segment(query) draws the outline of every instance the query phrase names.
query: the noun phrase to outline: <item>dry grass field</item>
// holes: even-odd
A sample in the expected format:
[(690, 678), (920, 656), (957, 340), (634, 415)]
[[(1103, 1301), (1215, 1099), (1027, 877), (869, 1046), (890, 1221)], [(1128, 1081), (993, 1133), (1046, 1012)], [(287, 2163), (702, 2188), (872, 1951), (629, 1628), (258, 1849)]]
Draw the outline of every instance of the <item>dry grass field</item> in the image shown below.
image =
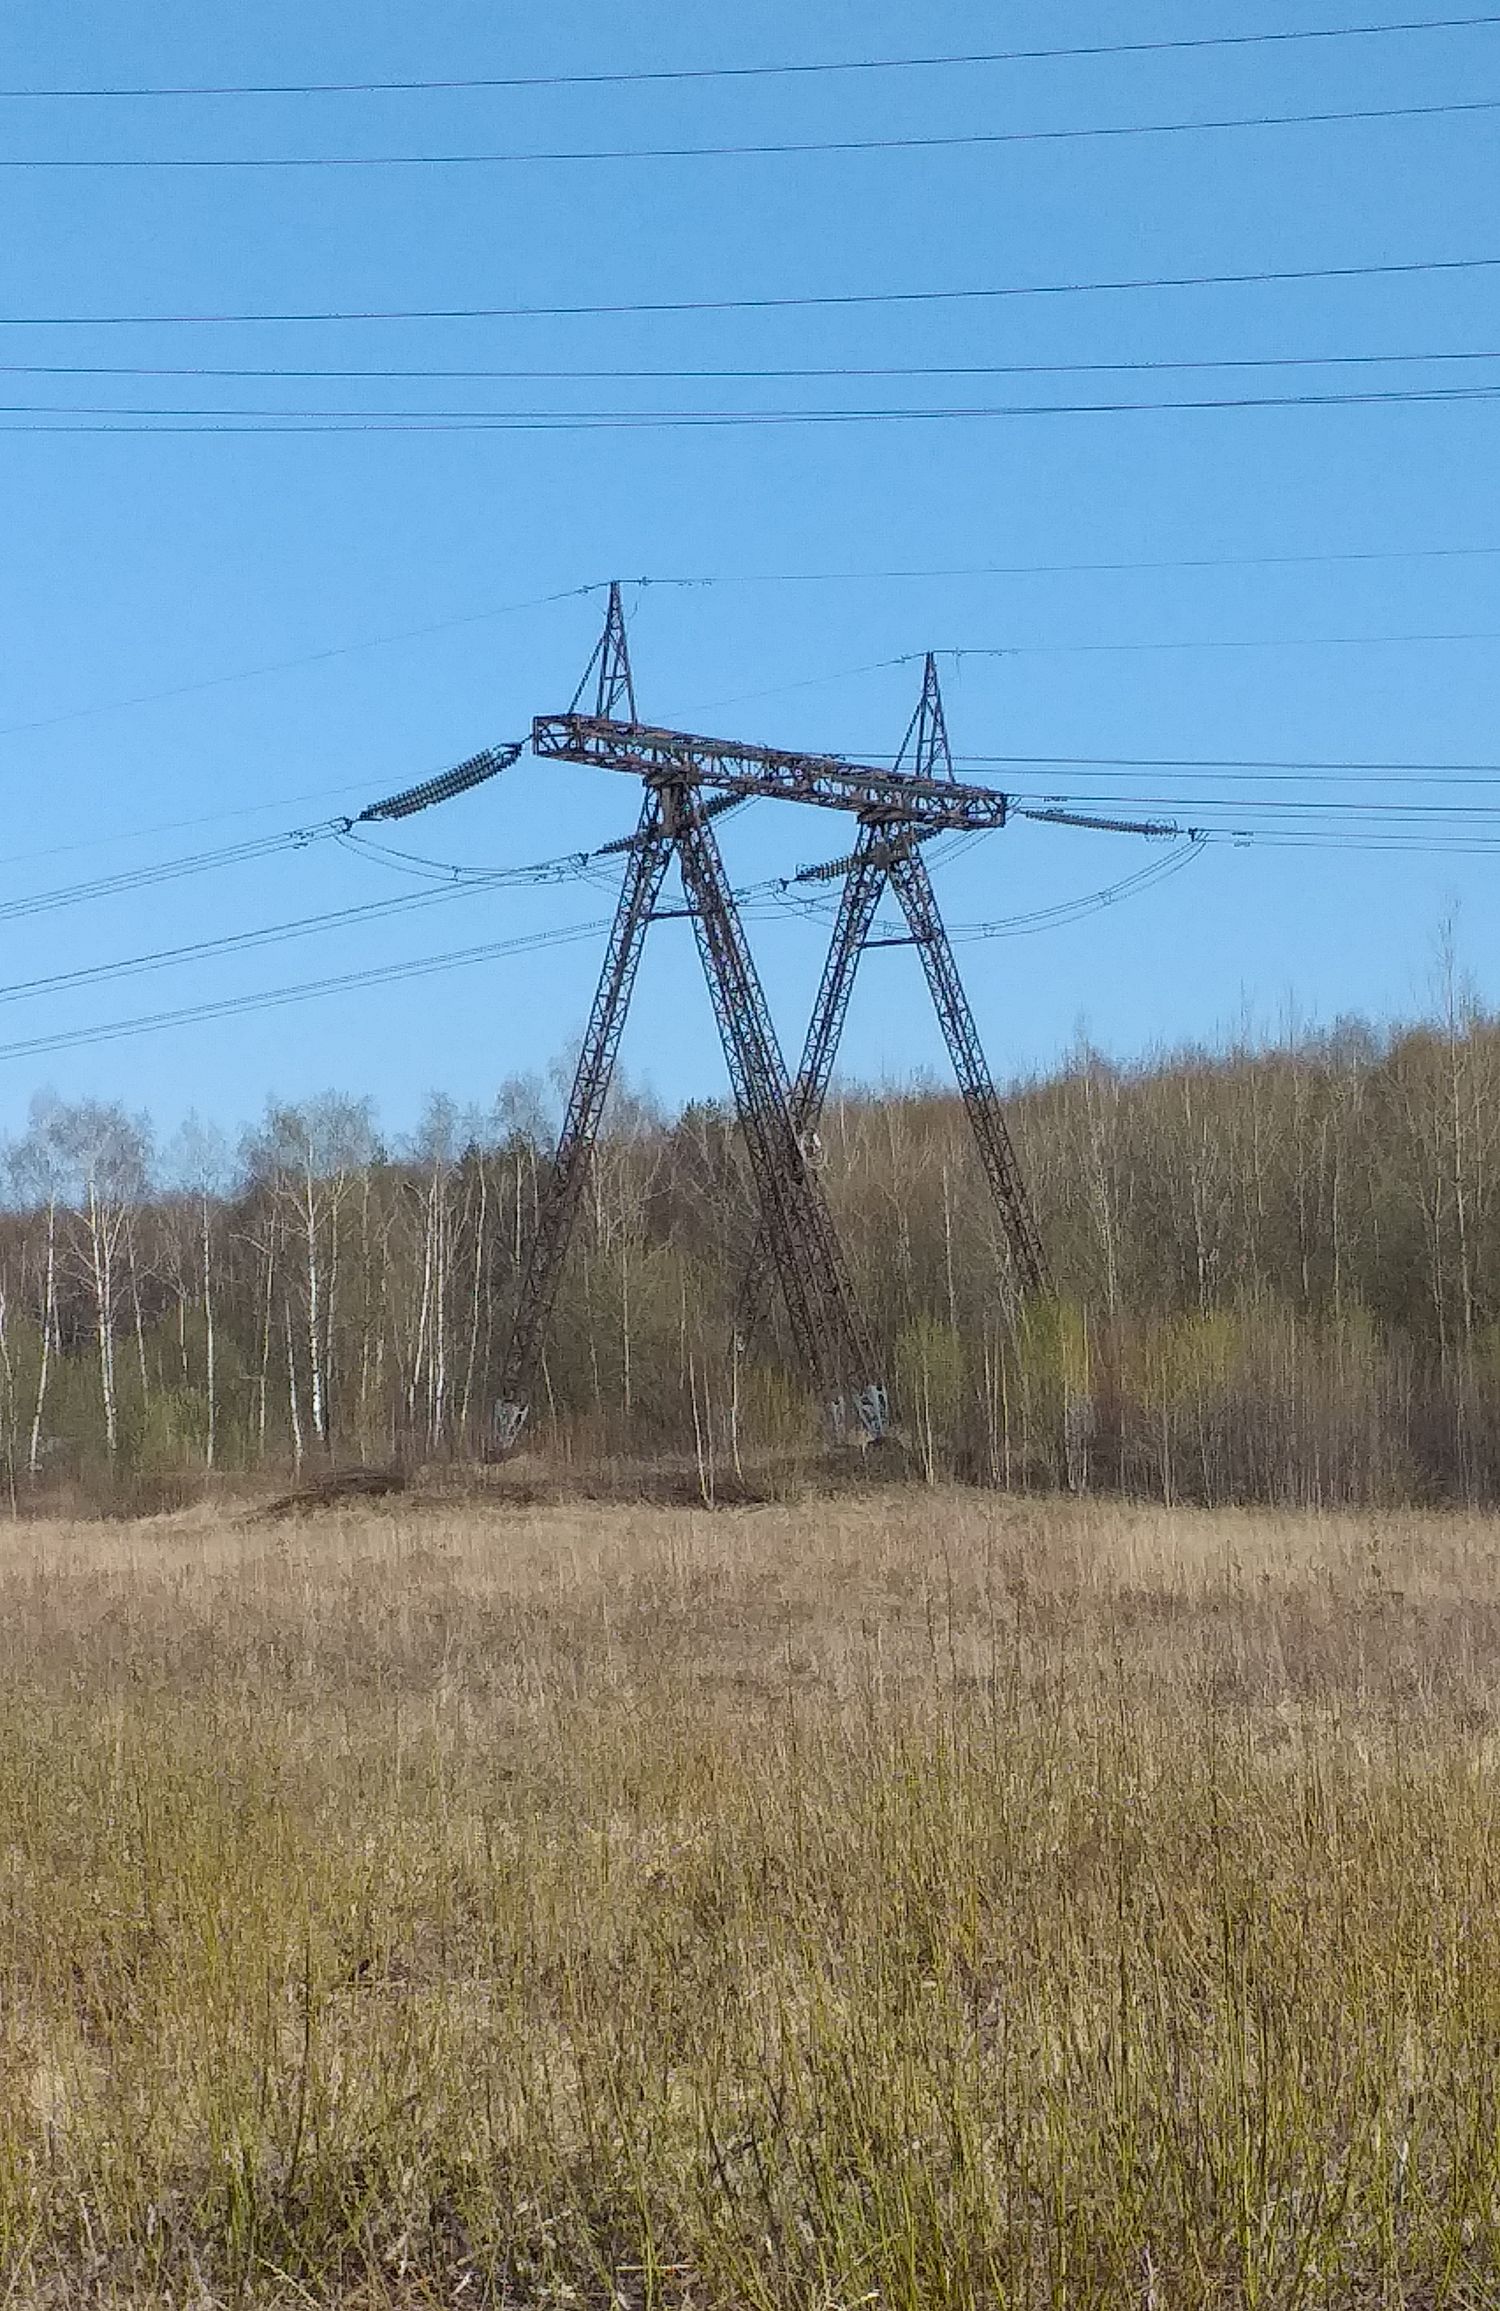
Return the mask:
[(919, 1491), (711, 1512), (606, 1506), (359, 1509), (273, 1524), (202, 1513), (132, 1525), (19, 1525), (0, 1539), (0, 2304), (899, 2306), (1482, 2306), (1500, 2299), (1500, 1523), (1479, 1518), (1214, 1516)]

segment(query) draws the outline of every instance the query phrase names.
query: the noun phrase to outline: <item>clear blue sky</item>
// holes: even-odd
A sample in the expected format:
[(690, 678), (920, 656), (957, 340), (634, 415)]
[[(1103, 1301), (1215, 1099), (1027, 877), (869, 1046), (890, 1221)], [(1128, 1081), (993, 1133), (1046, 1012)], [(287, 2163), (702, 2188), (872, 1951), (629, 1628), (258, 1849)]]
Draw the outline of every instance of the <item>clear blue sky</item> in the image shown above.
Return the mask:
[[(1165, 362), (1500, 351), (1496, 270), (837, 310), (533, 320), (2, 328), (0, 753), (11, 845), (0, 900), (353, 809), (567, 703), (599, 623), (597, 599), (503, 611), (614, 574), (725, 580), (634, 597), (633, 637), (643, 713), (772, 742), (893, 753), (919, 671), (880, 663), (929, 647), (993, 652), (945, 668), (958, 753), (1494, 763), (1500, 579), (1496, 404), (1482, 400), (758, 429), (232, 433), (34, 430), (44, 409), (424, 411), (883, 408), (1500, 384), (1500, 363), (904, 380), (358, 380), (36, 374), (56, 369), (741, 369)], [(1498, 256), (1496, 112), (928, 150), (354, 170), (0, 170), (0, 315), (18, 317), (583, 304), (983, 287)], [(0, 159), (568, 150), (1093, 127), (1500, 99), (1500, 26), (1389, 37), (806, 79), (409, 95), (0, 102)], [(1160, 889), (1045, 935), (967, 946), (964, 967), (997, 1073), (1048, 1065), (1079, 1033), (1122, 1056), (1282, 1016), (1405, 1015), (1426, 1001), (1445, 919), (1482, 998), (1500, 1001), (1499, 855), (1218, 845)], [(713, 9), (558, 0), (549, 9), (133, 5), (11, 3), (0, 32), (5, 87), (452, 78), (856, 58), (1389, 21), (1420, 9), (1057, 5)], [(584, 1019), (599, 941), (297, 1006), (0, 1064), (0, 1129), (39, 1084), (237, 1122), (274, 1094), (369, 1090), (398, 1130), (433, 1087), (468, 1101), (564, 1052)], [(0, 1043), (606, 916), (608, 891), (577, 885), (469, 895), (406, 918), (0, 1007)], [(37, 919), (0, 921), (3, 985), (387, 896), (404, 882), (327, 844)], [(582, 847), (624, 830), (637, 804), (625, 780), (528, 763), (404, 837), (435, 858), (503, 865)], [(955, 924), (1003, 917), (1087, 893), (1144, 863), (1129, 841), (1018, 825), (944, 867), (939, 892)], [(668, 1100), (719, 1089), (723, 1072), (688, 930), (654, 934), (624, 1064)], [(942, 1060), (912, 955), (873, 956), (849, 1026), (847, 1070), (878, 1079)], [(723, 832), (735, 878), (751, 882), (843, 848), (845, 825), (757, 805)], [(1191, 771), (1044, 769), (1006, 773), (1027, 792), (1162, 797), (1186, 820), (1215, 785)], [(769, 919), (755, 937), (785, 1042), (795, 1050), (820, 963), (817, 926)], [(1246, 775), (1219, 787), (1252, 802), (1299, 791)], [(1500, 802), (1500, 793), (1434, 784), (1419, 800)], [(853, 582), (743, 584), (757, 575), (825, 572)], [(995, 564), (1031, 574), (890, 579)]]

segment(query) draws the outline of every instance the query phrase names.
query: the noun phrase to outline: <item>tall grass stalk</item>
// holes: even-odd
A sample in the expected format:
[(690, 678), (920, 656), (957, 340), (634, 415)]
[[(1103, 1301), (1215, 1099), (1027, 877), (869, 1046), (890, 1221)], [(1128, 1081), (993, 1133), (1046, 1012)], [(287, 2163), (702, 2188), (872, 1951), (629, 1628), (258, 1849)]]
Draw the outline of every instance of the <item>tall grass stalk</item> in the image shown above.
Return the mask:
[(598, 1508), (349, 1515), (282, 1528), (187, 1517), (132, 1527), (15, 1527), (0, 1544), (0, 2300), (28, 2304), (618, 2304), (782, 2311), (945, 2307), (1479, 2305), (1500, 2295), (1500, 1526), (1476, 1517), (1327, 1518), (1047, 1505), (927, 1492), (719, 1513)]

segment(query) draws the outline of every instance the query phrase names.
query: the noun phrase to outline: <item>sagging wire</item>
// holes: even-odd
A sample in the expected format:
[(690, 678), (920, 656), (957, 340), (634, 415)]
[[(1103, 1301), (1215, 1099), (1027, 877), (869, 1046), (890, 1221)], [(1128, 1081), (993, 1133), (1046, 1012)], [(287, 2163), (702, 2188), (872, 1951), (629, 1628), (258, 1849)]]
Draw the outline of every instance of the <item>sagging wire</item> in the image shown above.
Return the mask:
[(110, 875), (0, 902), (0, 921), (14, 920), (127, 893), (341, 837), (349, 827), (348, 819), (333, 819), (326, 822), (133, 869), (122, 869)]
[(595, 921), (387, 965), (379, 965), (351, 973), (110, 1022), (98, 1026), (58, 1032), (0, 1046), (0, 1061), (65, 1049), (102, 1044), (179, 1025), (273, 1008), (357, 988), (399, 982), (518, 954), (547, 950), (593, 938), (607, 930), (607, 922)]
[(1202, 830), (1193, 830), (1180, 845), (1115, 883), (1075, 900), (1059, 902), (1051, 907), (983, 923), (951, 925), (949, 938), (962, 943), (994, 938), (1030, 935), (1085, 919), (1170, 879), (1201, 856), (1211, 837)]
[(407, 874), (447, 885), (499, 886), (518, 883), (536, 884), (577, 879), (586, 873), (597, 854), (591, 851), (570, 852), (544, 861), (505, 867), (473, 866), (435, 860), (373, 841), (357, 832), (358, 822), (344, 824), (336, 836), (341, 846), (357, 856)]
[[(1076, 898), (1021, 914), (984, 922), (950, 924), (949, 937), (955, 943), (1034, 934), (1092, 916), (1172, 877), (1200, 856), (1211, 838), (1204, 830), (1193, 830), (1180, 845), (1117, 881)], [(799, 893), (791, 882), (777, 879), (736, 894), (743, 904), (759, 911), (767, 908), (810, 921), (825, 922), (836, 912), (839, 902), (837, 893), (816, 897)], [(900, 942), (907, 931), (903, 922), (876, 920), (871, 935)]]

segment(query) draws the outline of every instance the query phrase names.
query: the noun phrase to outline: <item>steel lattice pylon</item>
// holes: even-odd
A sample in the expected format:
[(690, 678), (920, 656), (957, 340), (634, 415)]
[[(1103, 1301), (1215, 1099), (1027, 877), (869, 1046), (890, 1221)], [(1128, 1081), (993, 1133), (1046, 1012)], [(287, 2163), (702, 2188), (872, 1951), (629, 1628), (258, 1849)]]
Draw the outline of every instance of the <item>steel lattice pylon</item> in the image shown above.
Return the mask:
[[(494, 1417), (495, 1444), (502, 1452), (514, 1445), (526, 1420), (591, 1152), (603, 1113), (644, 940), (670, 859), (676, 855), (717, 1022), (755, 1184), (768, 1256), (780, 1279), (800, 1357), (836, 1427), (852, 1418), (870, 1438), (885, 1433), (888, 1400), (858, 1311), (834, 1225), (794, 1114), (785, 1065), (709, 820), (737, 796), (734, 782), (701, 778), (684, 760), (630, 760), (646, 781), (648, 793), (636, 833), (550, 1176), (523, 1276)], [(619, 590), (613, 586), (602, 640), (580, 686), (580, 697), (597, 669), (595, 714), (557, 719), (618, 737), (635, 735), (634, 696)], [(557, 742), (548, 750), (571, 759), (596, 759)], [(622, 703), (630, 719), (615, 720)]]
[[(792, 1095), (793, 1111), (804, 1146), (816, 1137), (860, 961), (870, 939), (880, 898), (889, 885), (903, 908), (911, 943), (918, 949), (1005, 1240), (1018, 1296), (1045, 1289), (1045, 1259), (1014, 1148), (919, 846), (937, 827), (903, 820), (898, 799), (865, 809), (857, 845), (850, 857), (807, 872), (804, 881), (843, 879), (840, 906)], [(925, 659), (922, 694), (895, 762), (924, 792), (943, 783), (956, 784), (935, 659), (930, 652)], [(757, 1236), (742, 1284), (736, 1323), (736, 1341), (746, 1346), (766, 1314), (772, 1270), (764, 1229)]]
[[(628, 864), (570, 1096), (522, 1278), (493, 1421), (498, 1450), (513, 1446), (527, 1418), (571, 1233), (602, 1118), (647, 930), (669, 866), (676, 858), (724, 1050), (760, 1210), (759, 1228), (740, 1301), (737, 1337), (743, 1343), (764, 1311), (773, 1275), (780, 1281), (800, 1358), (835, 1424), (878, 1438), (888, 1425), (888, 1402), (817, 1171), (817, 1133), (861, 953), (871, 944), (917, 945), (1007, 1244), (1017, 1297), (1045, 1288), (1045, 1261), (1013, 1148), (919, 846), (937, 833), (999, 830), (1012, 816), (1154, 838), (1181, 835), (1174, 823), (1097, 817), (1050, 805), (1014, 806), (1006, 793), (955, 778), (934, 655), (927, 655), (921, 698), (892, 767), (671, 730), (639, 722), (619, 586), (611, 584), (604, 628), (566, 714), (535, 717), (529, 737), (534, 755), (637, 776), (647, 790), (636, 832), (592, 855), (626, 852)], [(851, 855), (798, 876), (802, 882), (844, 879), (837, 921), (796, 1081), (789, 1078), (710, 822), (752, 796), (851, 812), (861, 824)], [(519, 758), (521, 743), (486, 748), (456, 767), (369, 806), (360, 822), (405, 818), (492, 779)], [(888, 886), (902, 905), (908, 934), (896, 942), (872, 937), (880, 896)]]

